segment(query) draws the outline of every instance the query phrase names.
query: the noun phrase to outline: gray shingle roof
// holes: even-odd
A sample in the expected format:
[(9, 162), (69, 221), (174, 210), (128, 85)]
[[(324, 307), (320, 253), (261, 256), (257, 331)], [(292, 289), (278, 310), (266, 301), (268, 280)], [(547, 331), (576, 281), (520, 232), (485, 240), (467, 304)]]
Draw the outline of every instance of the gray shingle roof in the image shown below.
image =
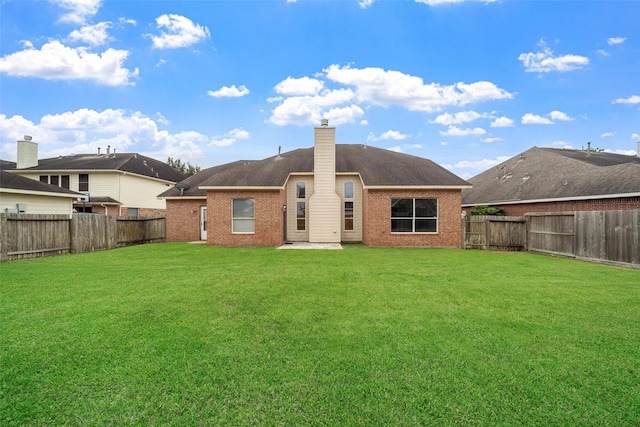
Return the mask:
[(462, 205), (474, 205), (533, 200), (628, 194), (640, 194), (640, 157), (600, 152), (588, 152), (584, 151), (534, 147), (470, 179), (473, 188), (462, 190)]
[[(336, 173), (359, 173), (365, 186), (468, 186), (469, 183), (428, 159), (368, 146), (358, 145), (336, 144)], [(314, 147), (292, 151), (259, 161), (245, 162), (238, 166), (222, 172), (213, 174), (199, 184), (204, 187), (282, 187), (291, 173), (312, 173), (314, 165)]]
[(11, 173), (4, 170), (0, 170), (0, 188), (27, 191), (32, 191), (52, 193), (67, 194), (77, 196), (82, 196), (81, 194), (58, 186), (45, 183)]
[[(242, 165), (249, 162), (245, 160), (242, 160), (226, 164), (205, 169), (204, 169), (180, 182), (189, 186), (189, 188), (184, 190), (183, 191), (182, 197), (206, 197), (206, 190), (198, 188), (202, 182), (214, 175)], [(174, 186), (163, 192), (157, 197), (178, 197), (181, 195), (181, 191)]]
[(29, 168), (21, 169), (27, 171), (80, 171), (103, 170), (114, 170), (131, 173), (174, 182), (178, 182), (184, 179), (185, 175), (162, 162), (136, 153), (113, 153), (109, 154), (86, 154), (65, 156), (61, 156), (56, 158), (40, 159), (37, 166)]

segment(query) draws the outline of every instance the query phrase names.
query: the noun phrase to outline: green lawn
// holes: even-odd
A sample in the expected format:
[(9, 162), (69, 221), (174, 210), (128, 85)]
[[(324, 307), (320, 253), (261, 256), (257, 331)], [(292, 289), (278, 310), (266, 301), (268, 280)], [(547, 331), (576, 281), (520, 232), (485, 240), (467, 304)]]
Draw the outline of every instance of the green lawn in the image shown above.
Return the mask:
[(333, 426), (440, 425), (640, 425), (640, 271), (532, 254), (453, 250), (381, 249), (347, 245), (343, 251), (277, 251), (272, 248), (220, 248), (183, 244), (158, 244), (0, 264), (0, 426), (44, 425), (329, 425)]

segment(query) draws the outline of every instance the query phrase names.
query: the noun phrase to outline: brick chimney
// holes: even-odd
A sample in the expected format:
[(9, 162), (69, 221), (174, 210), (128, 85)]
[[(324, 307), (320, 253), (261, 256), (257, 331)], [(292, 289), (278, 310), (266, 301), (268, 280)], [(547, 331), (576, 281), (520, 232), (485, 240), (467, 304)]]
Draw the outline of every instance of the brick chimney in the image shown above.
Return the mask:
[(38, 166), (38, 144), (33, 142), (32, 141), (32, 137), (28, 135), (24, 135), (24, 140), (17, 140), (17, 156), (16, 169), (23, 169)]
[(309, 200), (309, 241), (313, 243), (339, 243), (341, 239), (341, 205), (340, 198), (335, 192), (336, 180), (336, 161), (335, 138), (335, 127), (328, 127), (328, 120), (322, 119), (320, 128), (314, 128), (314, 191)]

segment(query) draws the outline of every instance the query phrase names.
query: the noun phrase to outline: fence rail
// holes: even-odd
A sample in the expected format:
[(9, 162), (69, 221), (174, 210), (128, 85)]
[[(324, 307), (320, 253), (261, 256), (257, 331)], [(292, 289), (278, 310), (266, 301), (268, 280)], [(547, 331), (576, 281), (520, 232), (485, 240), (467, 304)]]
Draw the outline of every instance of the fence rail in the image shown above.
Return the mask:
[(64, 215), (17, 214), (0, 214), (0, 261), (13, 260), (71, 253), (81, 253), (143, 243), (160, 242), (165, 240), (165, 216), (137, 217), (120, 217), (97, 215), (75, 215), (71, 217)]
[(635, 267), (640, 267), (640, 209), (634, 210), (561, 212), (557, 213), (533, 213), (520, 217), (469, 216), (464, 219), (463, 239), (465, 249), (525, 250)]

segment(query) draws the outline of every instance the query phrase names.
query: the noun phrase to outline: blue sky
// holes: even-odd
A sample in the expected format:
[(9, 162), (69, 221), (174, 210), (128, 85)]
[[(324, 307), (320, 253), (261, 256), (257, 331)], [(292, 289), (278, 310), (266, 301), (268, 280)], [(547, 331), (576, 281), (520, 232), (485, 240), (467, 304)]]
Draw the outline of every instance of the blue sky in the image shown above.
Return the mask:
[(635, 155), (640, 137), (640, 1), (519, 1), (432, 0), (220, 1), (0, 0), (0, 159), (16, 160), (16, 140), (30, 134), (39, 145), (40, 157), (97, 152), (98, 148), (145, 154), (163, 161), (172, 156), (204, 168), (241, 159), (262, 159), (284, 151), (313, 146), (313, 129), (325, 117), (337, 130), (337, 143), (366, 144), (431, 159), (466, 179), (533, 146), (581, 149), (587, 145), (623, 154)]

